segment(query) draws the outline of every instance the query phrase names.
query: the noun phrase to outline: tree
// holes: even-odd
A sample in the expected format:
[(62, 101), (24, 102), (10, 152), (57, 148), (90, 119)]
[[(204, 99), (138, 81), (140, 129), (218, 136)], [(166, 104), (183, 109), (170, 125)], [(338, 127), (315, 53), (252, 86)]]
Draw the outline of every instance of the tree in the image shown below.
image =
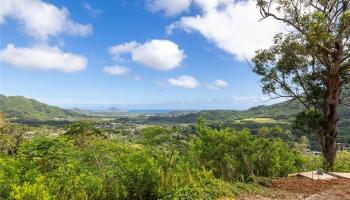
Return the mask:
[(102, 131), (97, 128), (96, 128), (94, 123), (90, 121), (78, 121), (73, 123), (67, 127), (68, 130), (63, 134), (73, 139), (78, 146), (83, 147), (87, 141), (91, 140), (91, 139), (100, 137), (102, 138), (106, 138), (106, 136)]
[(303, 153), (310, 151), (309, 146), (310, 148), (310, 144), (308, 138), (305, 136), (301, 136), (299, 143), (297, 143), (297, 146), (296, 144), (298, 150)]
[(15, 156), (20, 145), (24, 139), (25, 131), (26, 133), (27, 128), (18, 124), (12, 123), (9, 122), (6, 118), (4, 114), (0, 113), (0, 153), (5, 153), (9, 155)]
[[(269, 49), (259, 50), (253, 59), (253, 71), (257, 74), (261, 76), (262, 89), (265, 94), (270, 94), (272, 98), (286, 97), (295, 99), (302, 103), (305, 107), (306, 113), (311, 112), (313, 117), (317, 117), (317, 119), (306, 121), (318, 122), (316, 132), (320, 137), (320, 144), (326, 163), (330, 170), (333, 167), (337, 151), (336, 142), (338, 133), (337, 126), (339, 118), (338, 113), (339, 104), (345, 103), (341, 96), (341, 92), (350, 83), (350, 44), (349, 40), (350, 32), (350, 0), (257, 0), (257, 5), (263, 18), (272, 18), (282, 22), (290, 27), (290, 33), (278, 34), (274, 37), (274, 43)], [(305, 114), (302, 116), (309, 116)]]
[(8, 123), (4, 113), (1, 113), (0, 111), (0, 128), (4, 127), (7, 123)]

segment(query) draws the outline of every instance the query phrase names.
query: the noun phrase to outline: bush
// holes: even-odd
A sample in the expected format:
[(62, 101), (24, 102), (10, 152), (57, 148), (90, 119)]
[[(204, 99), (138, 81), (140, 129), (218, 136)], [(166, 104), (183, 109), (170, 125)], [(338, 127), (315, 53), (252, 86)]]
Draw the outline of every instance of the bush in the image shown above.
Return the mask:
[[(306, 154), (302, 154), (300, 161), (298, 161), (302, 167), (301, 166), (301, 171), (308, 171), (325, 168), (324, 167), (324, 159), (322, 155), (315, 155), (311, 153), (304, 153)], [(335, 161), (334, 167), (334, 171), (337, 172), (350, 172), (350, 152), (346, 151), (338, 151), (337, 154)]]
[(159, 191), (161, 176), (160, 168), (155, 161), (145, 150), (142, 146), (134, 145), (136, 146), (122, 144), (112, 141), (97, 141), (89, 148), (84, 153), (84, 159), (88, 164), (92, 170), (104, 177), (105, 187), (110, 189), (106, 192), (106, 196), (113, 196), (114, 199), (139, 199), (152, 199), (157, 197)]
[(39, 137), (32, 140), (33, 141), (28, 141), (22, 144), (19, 150), (19, 159), (23, 167), (27, 168), (27, 170), (38, 169), (44, 173), (48, 173), (52, 172), (56, 170), (61, 166), (67, 164), (77, 156), (78, 152), (76, 148), (68, 141), (64, 138), (43, 137)]
[(344, 151), (338, 151), (335, 163), (334, 168), (336, 172), (350, 172), (350, 152)]
[(231, 129), (215, 130), (199, 124), (199, 137), (194, 143), (193, 151), (199, 162), (199, 165), (204, 166), (209, 170), (212, 170), (214, 174), (217, 178), (222, 178), (226, 180), (235, 180), (248, 181), (257, 176), (274, 177), (281, 176), (285, 176), (292, 172), (298, 171), (301, 167), (299, 161), (302, 154), (297, 151), (293, 150), (288, 144), (279, 139), (271, 138), (264, 138), (251, 135), (249, 130), (245, 129), (241, 131), (236, 131)]
[(13, 185), (12, 187), (12, 191), (9, 198), (19, 200), (25, 199), (42, 200), (48, 200), (53, 199), (44, 182), (44, 177), (40, 176), (39, 175), (34, 183), (25, 182), (21, 185)]
[(44, 137), (25, 142), (19, 149), (19, 154), (12, 159), (9, 157), (0, 158), (0, 186), (1, 198), (7, 199), (11, 197), (15, 199), (48, 199), (52, 198), (65, 199), (157, 199), (161, 180), (161, 171), (155, 160), (140, 146), (123, 145), (112, 141), (101, 141), (91, 142), (83, 149), (77, 148), (68, 140), (63, 137), (52, 138), (50, 137)]
[(21, 172), (18, 167), (18, 162), (15, 158), (7, 157), (0, 157), (0, 199), (9, 199), (10, 192), (12, 191), (12, 185), (20, 182), (20, 172)]
[(259, 190), (257, 186), (253, 184), (235, 183), (231, 183), (216, 179), (210, 179), (204, 180), (190, 184), (176, 190), (169, 194), (165, 195), (160, 199), (169, 200), (191, 199), (195, 200), (199, 199), (214, 200), (223, 197), (227, 198), (234, 197), (239, 194), (243, 192), (254, 192)]
[(255, 160), (253, 166), (254, 175), (259, 176), (272, 177), (287, 176), (289, 173), (298, 171), (299, 166), (297, 161), (301, 155), (297, 152), (293, 151), (288, 145), (279, 139), (270, 139), (256, 138), (255, 143), (255, 148), (254, 148), (256, 156), (254, 156)]
[[(197, 137), (185, 143), (179, 142), (178, 137), (178, 130), (166, 128), (152, 127), (144, 130), (141, 143), (122, 143), (116, 140), (107, 140), (95, 132), (94, 126), (89, 125), (87, 129), (81, 124), (72, 125), (70, 134), (57, 137), (50, 137), (44, 136), (25, 141), (18, 146), (17, 154), (0, 154), (0, 199), (101, 199), (217, 199), (223, 197), (233, 197), (242, 192), (254, 192), (259, 188), (255, 183), (267, 186), (271, 184), (270, 177), (285, 176), (289, 173), (303, 170), (320, 168), (322, 161), (322, 157), (304, 153), (306, 145), (293, 147), (279, 139), (272, 137), (262, 137), (251, 135), (249, 130), (236, 131), (232, 129), (215, 130), (204, 125), (202, 120), (197, 127), (198, 133)], [(341, 171), (349, 171), (350, 152), (339, 152), (336, 161), (336, 170)]]

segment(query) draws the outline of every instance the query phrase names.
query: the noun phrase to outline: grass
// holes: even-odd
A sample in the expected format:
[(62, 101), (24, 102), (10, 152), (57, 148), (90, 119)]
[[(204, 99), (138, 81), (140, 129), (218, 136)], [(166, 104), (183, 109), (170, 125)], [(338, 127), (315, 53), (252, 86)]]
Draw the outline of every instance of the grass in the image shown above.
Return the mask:
[(276, 120), (272, 118), (243, 118), (245, 119), (235, 120), (236, 123), (244, 123), (249, 122), (262, 124), (260, 123), (281, 123), (281, 122)]

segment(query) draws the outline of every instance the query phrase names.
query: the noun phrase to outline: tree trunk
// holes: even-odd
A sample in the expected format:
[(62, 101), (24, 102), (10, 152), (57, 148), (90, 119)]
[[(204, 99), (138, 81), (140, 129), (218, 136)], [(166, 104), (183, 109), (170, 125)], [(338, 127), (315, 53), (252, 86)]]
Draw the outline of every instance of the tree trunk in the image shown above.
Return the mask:
[(325, 138), (326, 136), (325, 141), (323, 149), (323, 156), (325, 160), (326, 163), (325, 167), (327, 171), (332, 171), (334, 168), (334, 164), (336, 156), (337, 147), (336, 142), (336, 136), (337, 132), (336, 130), (332, 132), (327, 132)]
[(338, 121), (339, 95), (339, 88), (340, 82), (339, 75), (339, 71), (335, 70), (330, 76), (328, 80), (327, 96), (326, 105), (327, 103), (326, 116), (326, 120), (324, 136), (324, 141), (322, 146), (323, 156), (326, 162), (326, 166), (327, 170), (333, 170), (335, 159), (336, 158), (337, 144), (336, 142), (338, 131), (337, 127)]

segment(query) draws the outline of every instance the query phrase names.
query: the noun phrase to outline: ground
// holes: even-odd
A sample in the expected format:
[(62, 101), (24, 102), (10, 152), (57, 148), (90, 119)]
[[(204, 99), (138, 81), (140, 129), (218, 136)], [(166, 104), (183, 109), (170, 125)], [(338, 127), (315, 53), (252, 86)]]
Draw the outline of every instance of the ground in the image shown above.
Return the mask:
[(242, 194), (237, 200), (279, 200), (277, 199), (286, 200), (295, 200), (299, 199), (312, 200), (350, 200), (350, 179), (343, 179), (339, 178), (334, 180), (314, 180), (302, 177), (290, 177), (275, 179), (272, 182), (271, 186), (267, 187), (264, 187), (263, 191), (259, 194)]

